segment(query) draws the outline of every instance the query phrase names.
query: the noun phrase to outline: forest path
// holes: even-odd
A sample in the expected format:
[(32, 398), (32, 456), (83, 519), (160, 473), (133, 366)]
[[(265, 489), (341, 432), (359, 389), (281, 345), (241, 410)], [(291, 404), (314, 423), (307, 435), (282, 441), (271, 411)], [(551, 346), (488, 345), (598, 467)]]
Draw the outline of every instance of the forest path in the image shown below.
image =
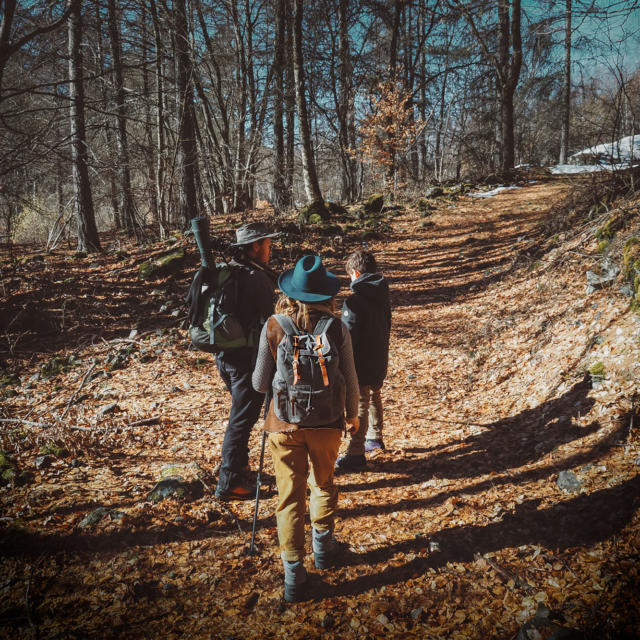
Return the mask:
[[(246, 557), (254, 502), (220, 505), (211, 493), (230, 401), (210, 356), (186, 350), (182, 331), (140, 341), (146, 357), (129, 359), (124, 367), (83, 387), (93, 398), (69, 407), (67, 421), (92, 428), (80, 432), (74, 464), (62, 459), (37, 473), (38, 481), (2, 497), (2, 505), (21, 526), (19, 538), (3, 537), (4, 566), (14, 605), (5, 616), (18, 617), (28, 592), (41, 637), (102, 637), (277, 638), (392, 637), (441, 638), (512, 637), (541, 603), (564, 614), (567, 625), (593, 629), (612, 620), (618, 630), (638, 619), (629, 584), (619, 578), (638, 547), (638, 514), (630, 496), (639, 494), (640, 482), (633, 458), (638, 442), (620, 446), (629, 426), (616, 388), (593, 389), (584, 374), (594, 340), (621, 355), (610, 375), (633, 383), (640, 342), (615, 347), (620, 330), (625, 338), (637, 330), (625, 299), (608, 290), (585, 296), (584, 267), (599, 262), (590, 230), (572, 240), (557, 236), (558, 249), (536, 258), (549, 212), (570, 188), (566, 181), (552, 180), (505, 191), (492, 198), (439, 199), (426, 227), (414, 211), (393, 218), (393, 233), (369, 243), (391, 285), (394, 312), (389, 373), (383, 389), (386, 451), (371, 455), (366, 472), (338, 476), (340, 499), (336, 535), (352, 547), (339, 568), (323, 572), (313, 600), (289, 607), (281, 606), (282, 581), (274, 514), (277, 503), (269, 454), (265, 458), (266, 485), (260, 504), (256, 557)], [(65, 406), (92, 361), (123, 347), (121, 343), (97, 341), (80, 352), (84, 365), (62, 384), (38, 384), (30, 406), (18, 396), (14, 411), (38, 422)], [(205, 472), (188, 499), (151, 503), (144, 498), (169, 464), (187, 473), (195, 461)], [(580, 491), (568, 494), (556, 485), (560, 472), (575, 471)], [(346, 248), (326, 253), (328, 267), (342, 277)], [(250, 441), (251, 466), (258, 467), (261, 433), (255, 428)], [(96, 507), (107, 509), (94, 526), (81, 526), (81, 520)], [(31, 637), (34, 622), (14, 629), (14, 637)], [(98, 420), (100, 406), (115, 401), (116, 411)], [(134, 292), (141, 286), (124, 274), (125, 289)], [(151, 415), (159, 418), (155, 424), (135, 425)], [(33, 465), (33, 453), (24, 452), (25, 465)]]

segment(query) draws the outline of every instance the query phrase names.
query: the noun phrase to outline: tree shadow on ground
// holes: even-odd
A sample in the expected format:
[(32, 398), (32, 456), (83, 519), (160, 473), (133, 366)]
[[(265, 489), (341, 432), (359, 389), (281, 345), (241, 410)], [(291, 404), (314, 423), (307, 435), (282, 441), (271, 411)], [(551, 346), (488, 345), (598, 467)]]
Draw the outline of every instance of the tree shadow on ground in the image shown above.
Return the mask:
[(387, 567), (382, 571), (343, 582), (316, 594), (316, 599), (359, 594), (371, 589), (406, 581), (413, 575), (443, 566), (449, 562), (472, 562), (476, 555), (524, 545), (537, 545), (549, 549), (566, 549), (579, 546), (590, 546), (618, 534), (631, 520), (640, 504), (640, 475), (618, 485), (557, 503), (547, 509), (538, 509), (539, 499), (528, 500), (517, 507), (514, 513), (509, 513), (499, 522), (481, 526), (457, 526), (437, 532), (429, 539), (437, 543), (441, 551), (424, 556), (425, 539), (420, 538), (386, 546), (364, 554), (350, 554), (346, 564), (374, 564), (387, 561), (397, 553), (422, 554), (400, 566)]
[[(341, 492), (349, 492), (420, 484), (432, 478), (470, 478), (492, 473), (510, 473), (510, 470), (534, 463), (561, 445), (580, 439), (598, 430), (598, 422), (583, 427), (573, 424), (572, 417), (588, 413), (595, 401), (588, 396), (591, 386), (589, 379), (585, 377), (562, 395), (518, 414), (484, 426), (483, 431), (465, 438), (462, 442), (451, 442), (443, 445), (437, 450), (426, 448), (409, 448), (405, 452), (418, 454), (414, 459), (375, 462), (371, 465), (376, 473), (384, 473), (385, 477), (373, 482), (358, 483), (348, 482), (340, 487)], [(427, 453), (426, 459), (420, 455)]]

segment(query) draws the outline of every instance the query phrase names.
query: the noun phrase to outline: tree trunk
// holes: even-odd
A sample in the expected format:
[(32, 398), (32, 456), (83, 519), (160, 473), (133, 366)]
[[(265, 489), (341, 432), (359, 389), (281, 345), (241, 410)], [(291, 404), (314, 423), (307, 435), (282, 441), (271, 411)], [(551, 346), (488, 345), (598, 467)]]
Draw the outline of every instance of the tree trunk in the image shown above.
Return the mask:
[(292, 51), (293, 57), (298, 125), (302, 148), (302, 165), (305, 190), (308, 202), (323, 201), (316, 170), (312, 144), (305, 91), (305, 75), (302, 48), (302, 34), (303, 0), (294, 0)]
[(285, 94), (285, 63), (286, 41), (285, 18), (286, 5), (285, 0), (276, 0), (274, 56), (274, 69), (275, 73), (274, 92), (273, 127), (274, 136), (273, 191), (273, 204), (276, 214), (281, 212), (287, 207), (285, 171), (284, 126), (283, 122)]
[[(103, 129), (105, 138), (107, 154), (109, 161), (106, 172), (108, 176), (109, 190), (109, 200), (113, 216), (114, 226), (117, 230), (121, 229), (120, 204), (120, 200), (118, 197), (118, 187), (116, 179), (114, 163), (117, 154), (112, 125), (110, 118), (106, 117), (104, 121)], [(107, 76), (108, 65), (104, 51), (102, 28), (97, 28), (97, 43), (100, 72)], [(101, 82), (101, 96), (106, 108), (110, 108), (111, 101), (107, 82)], [(100, 0), (95, 0), (95, 17), (98, 25), (102, 24)]]
[(571, 46), (572, 36), (571, 32), (572, 14), (572, 0), (566, 0), (565, 33), (565, 52), (563, 82), (562, 105), (562, 116), (560, 145), (559, 164), (565, 164), (568, 156), (570, 117), (571, 77)]
[(142, 69), (144, 116), (145, 154), (146, 164), (146, 191), (148, 195), (149, 208), (152, 214), (152, 218), (157, 225), (158, 219), (158, 203), (157, 192), (155, 188), (155, 173), (153, 147), (152, 109), (151, 108), (152, 103), (151, 86), (149, 68), (149, 52), (152, 47), (149, 34), (147, 14), (147, 7), (146, 2), (142, 4), (141, 23), (141, 28), (143, 41), (142, 52)]
[(85, 130), (84, 109), (83, 59), (81, 50), (82, 36), (81, 0), (73, 0), (71, 12), (68, 21), (69, 76), (70, 132), (72, 167), (78, 240), (78, 251), (97, 252), (101, 250), (95, 219), (88, 166), (88, 156)]
[(511, 15), (510, 14), (510, 0), (498, 0), (499, 33), (498, 70), (500, 93), (502, 125), (502, 170), (507, 171), (513, 168), (515, 160), (513, 99), (520, 75), (522, 60), (522, 47), (520, 26), (521, 22), (521, 11), (520, 0), (512, 0)]
[(120, 27), (118, 11), (115, 0), (108, 0), (109, 29), (116, 103), (116, 133), (120, 200), (122, 221), (124, 229), (131, 235), (136, 229), (135, 212), (131, 189), (130, 159), (126, 123), (126, 108), (120, 37)]
[[(294, 73), (292, 56), (286, 56), (285, 81), (285, 137), (286, 141), (285, 154), (285, 206), (291, 206), (294, 202), (295, 141), (295, 111), (296, 107)], [(292, 25), (290, 20), (286, 20), (286, 33), (287, 43), (286, 50), (291, 52), (293, 47), (292, 41), (293, 37), (292, 32)], [(290, 14), (290, 0), (285, 0), (286, 15)]]
[(190, 219), (199, 216), (202, 209), (198, 193), (198, 176), (197, 147), (194, 122), (195, 116), (194, 110), (192, 72), (193, 68), (189, 43), (189, 36), (186, 9), (186, 0), (176, 0), (174, 4), (177, 87), (178, 91), (178, 152), (177, 163), (181, 173), (181, 180), (179, 196), (179, 223), (184, 227), (188, 226)]
[(166, 147), (164, 131), (165, 127), (165, 116), (164, 103), (165, 105), (163, 67), (164, 49), (158, 15), (155, 0), (150, 0), (150, 7), (154, 31), (155, 53), (155, 70), (156, 92), (155, 100), (156, 114), (156, 139), (155, 162), (155, 187), (158, 210), (157, 220), (161, 237), (164, 236), (167, 219), (164, 182), (165, 178), (165, 163)]
[(348, 22), (349, 0), (340, 0), (339, 9), (339, 71), (338, 110), (340, 153), (342, 162), (342, 200), (352, 203), (357, 197), (357, 162), (350, 151), (355, 147), (354, 117), (353, 74), (351, 61)]

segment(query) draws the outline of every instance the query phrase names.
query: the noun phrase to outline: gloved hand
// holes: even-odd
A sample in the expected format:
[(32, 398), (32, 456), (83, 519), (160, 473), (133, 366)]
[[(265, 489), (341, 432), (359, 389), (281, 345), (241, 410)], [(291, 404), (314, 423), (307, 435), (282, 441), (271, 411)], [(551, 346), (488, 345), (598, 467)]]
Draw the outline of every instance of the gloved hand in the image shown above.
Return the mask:
[(360, 425), (358, 416), (351, 418), (346, 418), (346, 431), (351, 435), (355, 434), (358, 430)]

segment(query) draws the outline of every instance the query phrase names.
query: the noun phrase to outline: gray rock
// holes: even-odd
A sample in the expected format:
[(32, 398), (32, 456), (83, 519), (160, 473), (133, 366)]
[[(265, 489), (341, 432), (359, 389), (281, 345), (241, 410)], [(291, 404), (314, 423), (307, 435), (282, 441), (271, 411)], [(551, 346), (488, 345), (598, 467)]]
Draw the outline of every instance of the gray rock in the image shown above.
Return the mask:
[(573, 472), (565, 470), (559, 473), (557, 482), (557, 486), (564, 491), (569, 492), (576, 492), (580, 490), (582, 486), (581, 482), (578, 478)]
[(591, 294), (597, 289), (601, 288), (613, 282), (616, 278), (620, 271), (620, 267), (609, 258), (605, 258), (601, 264), (601, 273), (597, 274), (592, 271), (587, 271), (586, 275), (587, 281), (587, 294)]
[(97, 524), (108, 514), (109, 510), (104, 507), (98, 507), (87, 515), (79, 524), (78, 526), (82, 528), (86, 528), (95, 526)]
[(425, 197), (432, 197), (430, 198), (437, 197), (443, 195), (443, 190), (442, 188), (438, 186), (433, 186), (435, 187), (431, 187), (425, 191)]
[(640, 456), (638, 457), (634, 460), (634, 465), (636, 466), (640, 466)]
[(170, 477), (159, 481), (151, 491), (146, 495), (146, 500), (157, 503), (169, 497), (176, 497), (183, 498), (185, 495), (188, 487), (180, 477)]
[(51, 464), (53, 457), (50, 455), (43, 455), (36, 458), (35, 463), (36, 469), (40, 469), (39, 470), (48, 468)]
[(424, 609), (422, 607), (418, 607), (418, 608), (412, 610), (410, 615), (413, 620), (418, 620), (422, 617), (424, 613)]
[(623, 295), (627, 297), (630, 297), (634, 295), (634, 291), (632, 286), (628, 283), (626, 283), (619, 288), (619, 292)]

